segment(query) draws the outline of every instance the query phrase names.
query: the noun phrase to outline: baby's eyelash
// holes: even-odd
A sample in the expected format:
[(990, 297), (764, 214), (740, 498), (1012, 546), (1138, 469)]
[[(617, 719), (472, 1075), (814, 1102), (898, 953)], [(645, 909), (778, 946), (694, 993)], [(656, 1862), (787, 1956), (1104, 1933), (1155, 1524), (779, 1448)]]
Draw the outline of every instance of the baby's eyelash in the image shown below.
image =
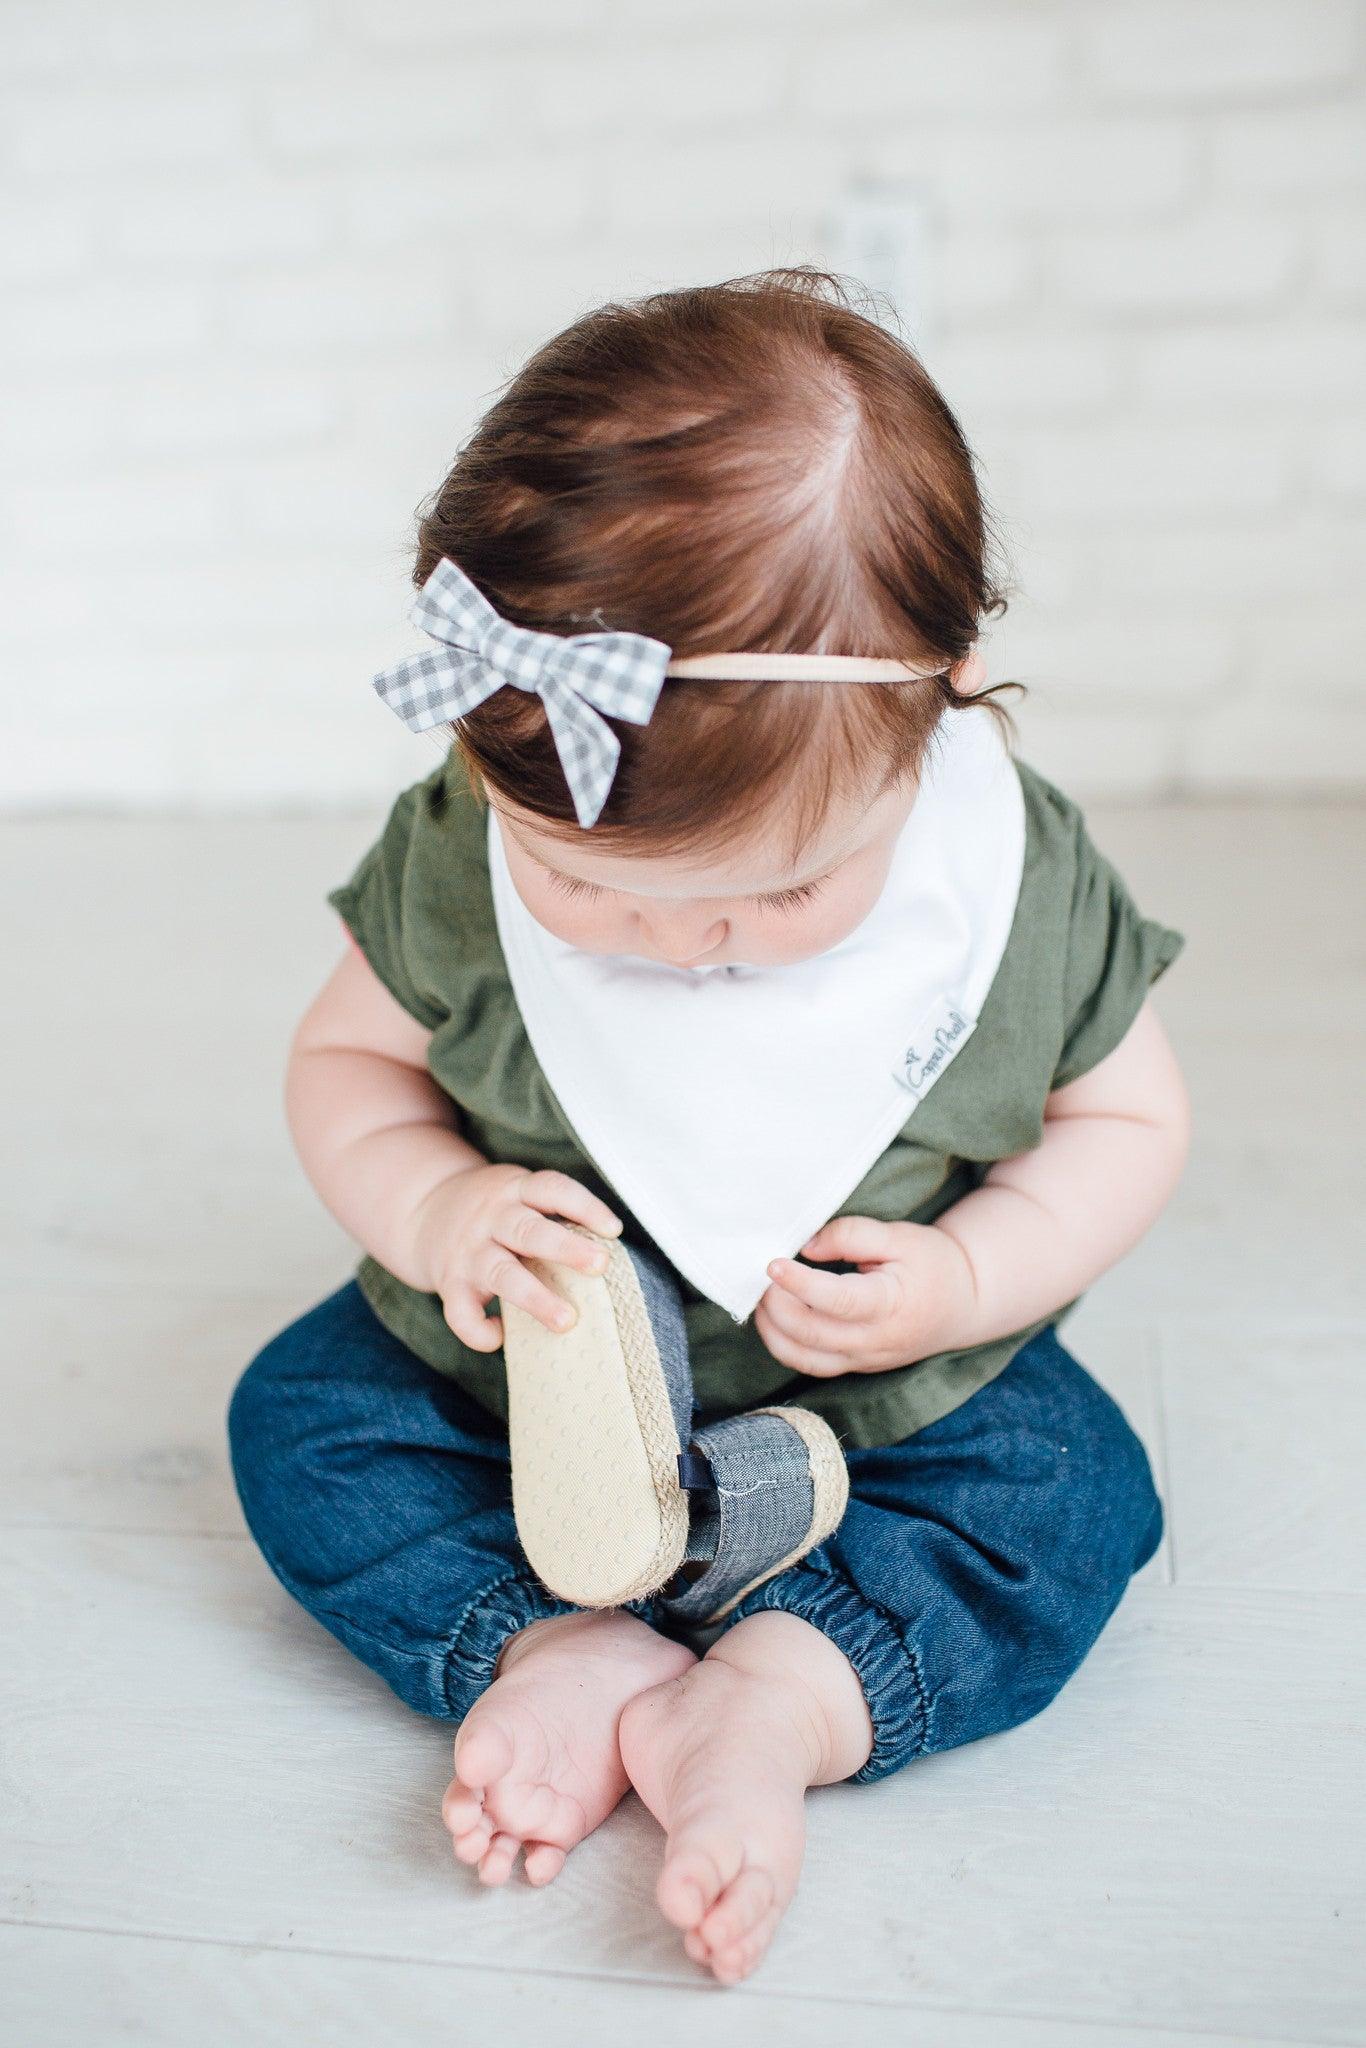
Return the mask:
[[(786, 913), (794, 910), (818, 894), (828, 877), (797, 887), (748, 899), (754, 907)], [(602, 896), (606, 892), (599, 886), (551, 869), (546, 869), (549, 879), (563, 894), (572, 899), (589, 900)]]
[(549, 879), (568, 897), (582, 899), (594, 898), (604, 893), (600, 886), (592, 884), (581, 879), (569, 876), (552, 869), (546, 869)]
[(794, 888), (750, 899), (756, 906), (781, 912), (792, 911), (818, 894), (824, 884), (824, 878)]
[(577, 874), (561, 874), (558, 868), (547, 868), (546, 872), (561, 894), (586, 904), (597, 895), (606, 895), (606, 890), (598, 888), (598, 883), (588, 883), (581, 881)]

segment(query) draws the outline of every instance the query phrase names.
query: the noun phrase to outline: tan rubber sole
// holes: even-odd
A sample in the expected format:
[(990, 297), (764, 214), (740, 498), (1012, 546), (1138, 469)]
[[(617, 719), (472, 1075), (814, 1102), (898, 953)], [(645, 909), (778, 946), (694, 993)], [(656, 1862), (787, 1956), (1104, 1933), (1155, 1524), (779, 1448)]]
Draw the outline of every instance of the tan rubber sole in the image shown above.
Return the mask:
[(847, 1507), (849, 1490), (848, 1470), (837, 1436), (823, 1417), (799, 1407), (774, 1406), (751, 1411), (778, 1417), (796, 1430), (806, 1444), (813, 1488), (813, 1507), (810, 1527), (804, 1539), (791, 1551), (755, 1577), (705, 1619), (704, 1626), (721, 1619), (731, 1612), (749, 1593), (799, 1560), (836, 1529)]
[(578, 1318), (569, 1332), (553, 1332), (515, 1304), (499, 1303), (504, 1327), (514, 1516), (522, 1546), (537, 1577), (558, 1597), (585, 1608), (610, 1608), (654, 1592), (675, 1573), (685, 1554), (689, 1518), (687, 1497), (678, 1483), (678, 1442), (665, 1376), (635, 1269), (617, 1240), (596, 1239), (608, 1253), (607, 1271), (598, 1277), (559, 1263), (526, 1259), (527, 1267), (575, 1308)]

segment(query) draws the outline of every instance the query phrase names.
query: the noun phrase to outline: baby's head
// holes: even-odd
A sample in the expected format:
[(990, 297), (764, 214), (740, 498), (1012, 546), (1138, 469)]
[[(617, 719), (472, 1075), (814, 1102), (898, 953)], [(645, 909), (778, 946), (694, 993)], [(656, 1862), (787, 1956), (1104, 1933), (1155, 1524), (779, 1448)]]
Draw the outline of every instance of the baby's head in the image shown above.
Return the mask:
[(580, 826), (540, 698), (500, 688), (452, 729), (474, 781), (496, 809), (517, 891), (542, 925), (579, 947), (694, 966), (795, 961), (829, 949), (860, 924), (878, 897), (940, 716), (981, 692), (980, 624), (1006, 607), (989, 565), (989, 522), (959, 424), (912, 350), (854, 309), (835, 278), (801, 269), (664, 293), (587, 314), (537, 352), (487, 413), (422, 515), (414, 574), (418, 585), (448, 555), (513, 623), (551, 633), (631, 630), (665, 642), (677, 656), (743, 651), (896, 657), (937, 672), (905, 683), (667, 680), (646, 726), (613, 721), (623, 750), (606, 804), (591, 830)]

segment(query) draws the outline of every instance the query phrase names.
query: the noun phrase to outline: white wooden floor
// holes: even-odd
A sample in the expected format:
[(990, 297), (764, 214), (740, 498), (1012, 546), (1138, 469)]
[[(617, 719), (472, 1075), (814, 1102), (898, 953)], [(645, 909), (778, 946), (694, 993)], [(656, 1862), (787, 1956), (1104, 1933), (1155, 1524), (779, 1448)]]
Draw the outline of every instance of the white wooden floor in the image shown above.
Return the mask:
[(257, 2043), (672, 2042), (905, 2043), (971, 2048), (1366, 2039), (1366, 1773), (1363, 1769), (1366, 1372), (1364, 812), (1318, 807), (1091, 810), (1091, 826), (1149, 911), (1187, 930), (1190, 946), (1159, 995), (1197, 1097), (1197, 1151), (1179, 1197), (1152, 1237), (1076, 1312), (1067, 1340), (1122, 1401), (1151, 1448), (1168, 1506), (1171, 1535), (1080, 1675), (1046, 1714), (1016, 1733), (917, 1766), (886, 1784), (817, 1795), (805, 1888), (764, 1969), (741, 1991), (712, 1990), (683, 1958), (650, 1905), (658, 1838), (631, 1800), (549, 1889), (482, 1893), (452, 1861), (436, 1808), (449, 1771), (447, 1733), (412, 1716), (281, 1594), (244, 1534), (226, 1470), (222, 1414), (235, 1375), (267, 1336), (344, 1279), (354, 1260), (295, 1165), (278, 1101), (285, 1039), (338, 945), (324, 891), (347, 875), (379, 821), (12, 821), (0, 826), (0, 924), (6, 973), (0, 1260), (3, 1343), (0, 2039), (14, 2047)]

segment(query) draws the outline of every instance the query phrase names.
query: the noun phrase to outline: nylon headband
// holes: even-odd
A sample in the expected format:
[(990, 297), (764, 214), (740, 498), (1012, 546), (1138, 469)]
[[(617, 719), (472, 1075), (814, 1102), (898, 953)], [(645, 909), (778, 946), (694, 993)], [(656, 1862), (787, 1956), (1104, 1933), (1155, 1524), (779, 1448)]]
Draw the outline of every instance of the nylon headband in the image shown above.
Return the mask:
[(942, 673), (946, 664), (918, 668), (896, 659), (751, 652), (710, 654), (674, 659), (667, 644), (639, 633), (603, 631), (566, 636), (522, 628), (505, 619), (454, 560), (443, 556), (422, 586), (409, 616), (437, 645), (374, 676), (373, 688), (414, 733), (463, 718), (505, 684), (541, 697), (580, 825), (590, 828), (598, 819), (614, 779), (621, 743), (606, 721), (612, 716), (643, 726), (649, 722), (666, 676), (738, 680), (907, 681)]

